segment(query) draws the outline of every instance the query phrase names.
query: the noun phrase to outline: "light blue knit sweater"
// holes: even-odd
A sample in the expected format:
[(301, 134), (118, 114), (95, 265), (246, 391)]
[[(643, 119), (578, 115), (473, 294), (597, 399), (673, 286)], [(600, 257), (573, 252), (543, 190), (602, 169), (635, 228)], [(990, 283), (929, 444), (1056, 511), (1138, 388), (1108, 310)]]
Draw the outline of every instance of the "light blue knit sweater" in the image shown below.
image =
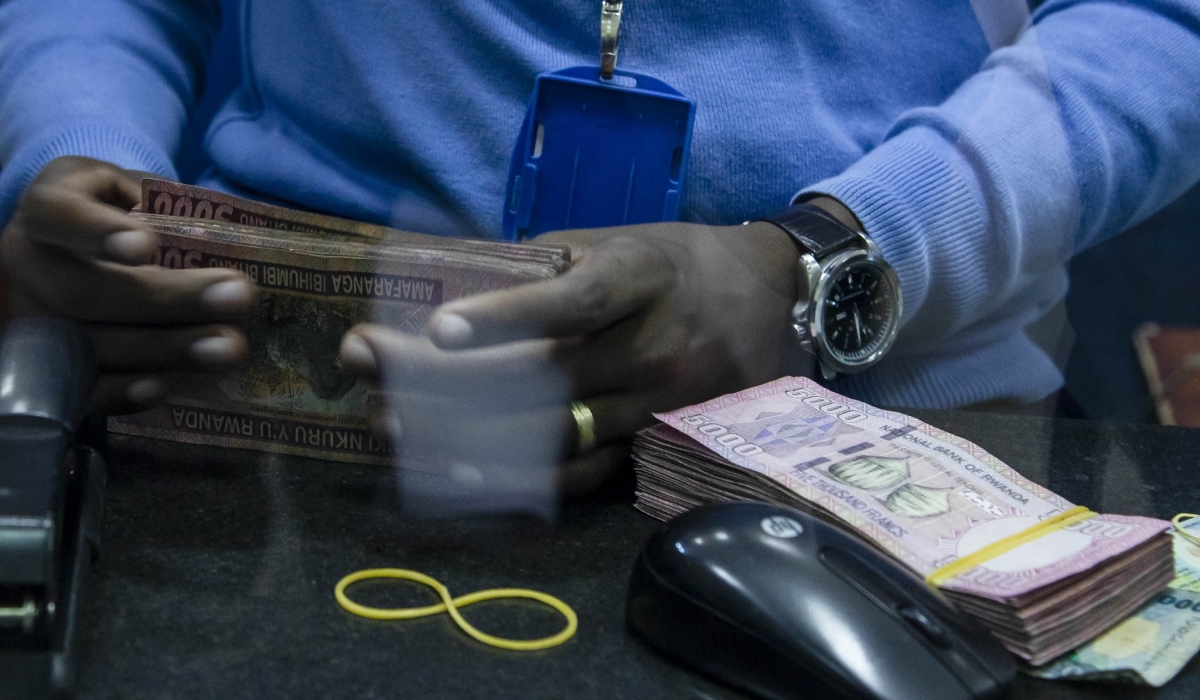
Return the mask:
[[(1196, 0), (1048, 0), (1030, 20), (1020, 0), (630, 0), (626, 5), (620, 66), (662, 78), (698, 102), (690, 177), (681, 214), (687, 220), (732, 224), (783, 208), (799, 190), (829, 193), (851, 206), (899, 273), (906, 301), (904, 327), (893, 354), (872, 371), (838, 381), (838, 390), (882, 404), (947, 407), (1003, 397), (1034, 401), (1060, 386), (1061, 375), (1023, 329), (1066, 293), (1065, 262), (1072, 254), (1147, 217), (1200, 179), (1200, 3)], [(497, 236), (508, 160), (535, 74), (597, 61), (599, 0), (245, 0), (242, 19), (244, 80), (208, 130), (207, 149), (216, 166), (205, 182), (348, 216), (429, 232)], [(0, 222), (5, 221), (27, 183), (50, 158), (66, 154), (86, 155), (168, 176), (220, 17), (215, 0), (0, 0)]]

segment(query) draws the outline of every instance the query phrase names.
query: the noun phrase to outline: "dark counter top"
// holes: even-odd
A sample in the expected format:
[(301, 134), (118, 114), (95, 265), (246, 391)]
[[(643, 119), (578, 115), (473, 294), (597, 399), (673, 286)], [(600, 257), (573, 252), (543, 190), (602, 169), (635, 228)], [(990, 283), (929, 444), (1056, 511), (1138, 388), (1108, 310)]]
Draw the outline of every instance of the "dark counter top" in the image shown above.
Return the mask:
[[(660, 659), (624, 630), (623, 611), (627, 579), (635, 554), (658, 523), (632, 509), (632, 479), (616, 481), (595, 498), (566, 505), (555, 525), (522, 516), (420, 519), (403, 514), (393, 470), (111, 436), (108, 451), (110, 470), (103, 525), (103, 556), (89, 580), (79, 644), (79, 698), (489, 698), (704, 698), (722, 700), (741, 696)], [(923, 412), (922, 418), (977, 442), (1027, 476), (1072, 500), (1102, 511), (1166, 517), (1200, 507), (1200, 430), (948, 412)], [(405, 622), (380, 622), (357, 618), (338, 608), (332, 586), (348, 572), (373, 567), (412, 568), (440, 579), (456, 595), (491, 587), (528, 587), (554, 594), (573, 606), (579, 616), (579, 634), (560, 648), (524, 653), (495, 650), (465, 637), (445, 615)], [(1194, 660), (1179, 678), (1162, 690), (1019, 679), (1014, 698), (1158, 698), (1164, 700), (1200, 697), (1200, 664)], [(523, 601), (500, 601), (469, 607), (463, 613), (486, 632), (525, 638), (553, 634), (563, 625), (557, 613)], [(362, 603), (386, 606), (429, 604), (435, 595), (414, 583), (359, 583), (353, 594)]]

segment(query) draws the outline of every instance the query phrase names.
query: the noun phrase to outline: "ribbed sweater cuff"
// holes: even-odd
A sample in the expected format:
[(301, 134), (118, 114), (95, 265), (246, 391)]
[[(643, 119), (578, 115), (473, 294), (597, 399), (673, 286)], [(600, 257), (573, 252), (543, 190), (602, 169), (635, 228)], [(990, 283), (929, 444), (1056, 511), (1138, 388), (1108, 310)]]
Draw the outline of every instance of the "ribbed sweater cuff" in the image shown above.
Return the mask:
[(977, 348), (911, 357), (889, 355), (877, 366), (861, 374), (840, 376), (830, 387), (836, 391), (875, 405), (888, 406), (913, 406), (948, 409), (958, 408), (1005, 397), (1019, 403), (1031, 403), (1044, 398), (1062, 386), (1063, 376), (1047, 355), (1022, 332)]
[(967, 253), (966, 245), (978, 239), (986, 227), (986, 214), (981, 195), (972, 171), (941, 135), (927, 128), (910, 128), (881, 144), (841, 174), (805, 188), (796, 197), (823, 193), (841, 201), (857, 216), (888, 262), (895, 268), (900, 280), (904, 304), (903, 322), (908, 322), (925, 304), (930, 291), (934, 252), (943, 261)]
[(148, 171), (170, 178), (176, 177), (174, 167), (168, 154), (150, 139), (130, 129), (107, 124), (86, 124), (63, 129), (48, 129), (23, 145), (4, 163), (0, 175), (0, 230), (5, 226), (28, 185), (46, 164), (57, 157), (71, 155), (84, 156), (110, 162), (123, 168)]

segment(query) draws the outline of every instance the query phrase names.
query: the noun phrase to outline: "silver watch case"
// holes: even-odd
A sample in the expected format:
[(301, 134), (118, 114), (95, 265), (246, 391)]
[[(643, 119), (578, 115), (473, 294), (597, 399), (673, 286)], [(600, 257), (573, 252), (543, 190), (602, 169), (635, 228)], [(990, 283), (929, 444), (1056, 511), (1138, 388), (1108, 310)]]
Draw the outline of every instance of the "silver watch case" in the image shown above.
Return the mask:
[[(857, 246), (839, 251), (819, 262), (811, 253), (800, 256), (798, 273), (799, 299), (792, 311), (793, 325), (802, 348), (812, 353), (818, 361), (823, 378), (831, 381), (839, 373), (848, 374), (862, 371), (877, 363), (894, 344), (903, 310), (902, 298), (898, 277), (893, 269), (883, 258), (879, 250), (869, 238), (859, 233)], [(866, 265), (879, 269), (894, 290), (891, 322), (882, 341), (875, 351), (860, 360), (850, 363), (843, 361), (831, 347), (824, 333), (824, 302), (830, 287), (848, 268)]]

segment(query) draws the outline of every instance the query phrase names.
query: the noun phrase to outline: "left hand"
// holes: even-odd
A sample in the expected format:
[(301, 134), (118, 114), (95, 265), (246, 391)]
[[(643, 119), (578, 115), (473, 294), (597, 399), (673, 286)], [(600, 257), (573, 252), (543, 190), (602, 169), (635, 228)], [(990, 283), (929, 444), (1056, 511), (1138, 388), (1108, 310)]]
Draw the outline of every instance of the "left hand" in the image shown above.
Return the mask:
[[(429, 321), (423, 338), (376, 325), (359, 325), (344, 337), (341, 352), (345, 367), (380, 383), (389, 398), (387, 413), (373, 417), (376, 428), (400, 436), (402, 444), (457, 460), (492, 460), (508, 464), (561, 463), (559, 492), (583, 491), (599, 483), (623, 457), (624, 450), (611, 444), (654, 422), (650, 413), (692, 404), (780, 376), (789, 343), (790, 310), (796, 299), (797, 251), (789, 236), (769, 222), (721, 228), (680, 222), (548, 233), (537, 241), (571, 246), (573, 269), (556, 279), (461, 299), (442, 306)], [(598, 450), (573, 456), (578, 438), (569, 405), (572, 400), (582, 400), (593, 412)]]

